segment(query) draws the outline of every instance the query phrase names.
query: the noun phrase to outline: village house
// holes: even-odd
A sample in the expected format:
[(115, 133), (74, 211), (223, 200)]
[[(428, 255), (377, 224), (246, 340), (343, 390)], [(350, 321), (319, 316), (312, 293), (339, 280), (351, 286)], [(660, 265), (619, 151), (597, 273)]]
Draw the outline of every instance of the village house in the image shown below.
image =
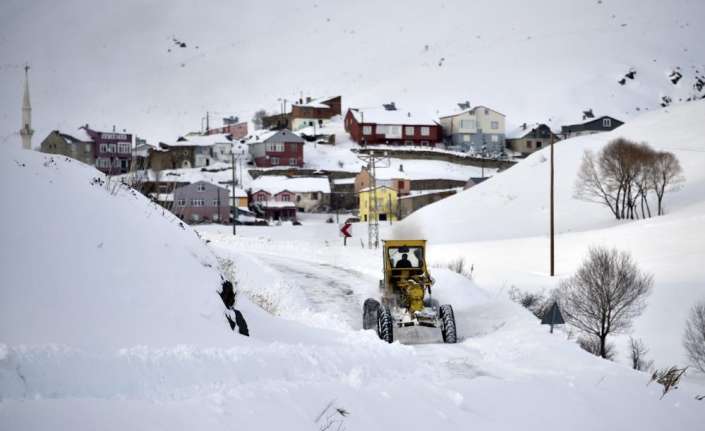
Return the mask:
[(300, 137), (287, 129), (276, 131), (260, 131), (250, 136), (245, 142), (248, 146), (250, 154), (256, 167), (275, 167), (280, 166), (301, 168), (304, 164), (304, 155), (303, 153), (305, 141)]
[(298, 211), (308, 212), (329, 210), (330, 206), (330, 200), (331, 190), (329, 181), (327, 177), (320, 176), (316, 177), (293, 177), (262, 175), (254, 180), (251, 184), (254, 201), (263, 202), (270, 200), (292, 202), (294, 203)]
[(211, 135), (189, 135), (180, 137), (174, 142), (168, 143), (160, 142), (157, 148), (152, 149), (149, 154), (149, 166), (154, 170), (197, 168), (206, 167), (218, 162), (230, 163), (233, 144), (229, 135), (221, 134)]
[[(385, 186), (394, 189), (399, 196), (403, 196), (409, 194), (411, 190), (411, 182), (407, 175), (401, 170), (395, 170), (393, 171), (385, 170), (381, 172), (377, 172), (376, 179), (376, 186)], [(362, 190), (371, 186), (371, 175), (367, 168), (363, 167), (360, 172), (356, 176), (354, 180), (354, 193), (359, 194)]]
[[(74, 158), (95, 166), (99, 170), (108, 175), (117, 175), (129, 172), (132, 159), (132, 135), (127, 133), (107, 132), (96, 131), (85, 125), (80, 128), (78, 133), (74, 136), (56, 131), (51, 132), (41, 144), (40, 151), (52, 154), (59, 154)], [(90, 150), (87, 144), (91, 145)]]
[(562, 126), (561, 130), (561, 134), (564, 139), (574, 137), (609, 131), (613, 130), (625, 123), (610, 116), (602, 116), (582, 123)]
[(79, 129), (79, 134), (71, 135), (55, 130), (51, 132), (42, 142), (39, 150), (44, 153), (63, 155), (80, 161), (91, 166), (95, 166), (95, 147), (92, 139), (83, 129)]
[(215, 185), (205, 181), (199, 181), (188, 185), (176, 188), (173, 194), (173, 203), (172, 212), (180, 218), (189, 223), (212, 222), (218, 222), (229, 223), (230, 217), (230, 200), (228, 191), (226, 188)]
[(263, 217), (267, 219), (277, 221), (296, 220), (297, 210), (295, 203), (295, 194), (287, 190), (282, 190), (274, 194), (264, 190), (258, 190), (252, 194), (252, 208)]
[(132, 162), (134, 170), (140, 170), (149, 169), (149, 156), (150, 152), (154, 150), (155, 147), (147, 143), (147, 141), (138, 137), (135, 137), (135, 145), (132, 151)]
[(293, 104), (289, 118), (289, 129), (296, 131), (305, 127), (322, 128), (326, 125), (331, 118), (341, 114), (341, 96), (326, 97), (315, 99), (308, 97), (304, 100), (300, 99)]
[(440, 122), (447, 148), (465, 152), (497, 154), (503, 151), (505, 143), (505, 115), (499, 112), (484, 106), (475, 106), (477, 107), (464, 109), (460, 111), (440, 117)]
[(411, 114), (413, 113), (397, 110), (393, 103), (388, 105), (383, 109), (349, 109), (345, 116), (344, 123), (345, 129), (354, 141), (361, 145), (369, 145), (380, 144), (413, 146), (414, 145), (435, 147), (441, 140), (441, 127), (429, 116)]
[(555, 134), (551, 130), (546, 124), (535, 123), (531, 124), (524, 123), (517, 128), (507, 133), (506, 138), (506, 148), (516, 152), (525, 155), (531, 154), (535, 151), (545, 147), (561, 139)]
[(358, 194), (359, 198), (359, 208), (358, 212), (360, 220), (364, 222), (368, 221), (371, 211), (376, 207), (376, 211), (378, 215), (378, 221), (394, 221), (398, 220), (398, 195), (396, 190), (390, 187), (384, 186), (378, 186), (374, 189), (370, 187), (361, 189)]
[(230, 116), (222, 119), (223, 125), (220, 127), (206, 129), (205, 135), (227, 135), (236, 140), (242, 139), (248, 135), (248, 123), (240, 121), (238, 117)]

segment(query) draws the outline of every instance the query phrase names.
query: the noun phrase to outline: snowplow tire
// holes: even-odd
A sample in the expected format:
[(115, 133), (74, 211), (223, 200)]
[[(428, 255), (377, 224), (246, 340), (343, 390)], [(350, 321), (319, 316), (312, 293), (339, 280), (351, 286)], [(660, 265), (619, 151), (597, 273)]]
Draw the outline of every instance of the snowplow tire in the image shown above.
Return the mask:
[(389, 343), (393, 343), (393, 320), (392, 315), (390, 309), (386, 306), (380, 306), (378, 314), (377, 329), (378, 336), (383, 340)]
[(377, 326), (378, 316), (380, 304), (377, 300), (370, 298), (365, 300), (363, 307), (363, 329), (367, 330), (370, 329), (375, 329)]
[(441, 330), (444, 343), (452, 344), (457, 342), (457, 337), (456, 326), (453, 309), (451, 305), (445, 304), (440, 307), (439, 317), (441, 321)]

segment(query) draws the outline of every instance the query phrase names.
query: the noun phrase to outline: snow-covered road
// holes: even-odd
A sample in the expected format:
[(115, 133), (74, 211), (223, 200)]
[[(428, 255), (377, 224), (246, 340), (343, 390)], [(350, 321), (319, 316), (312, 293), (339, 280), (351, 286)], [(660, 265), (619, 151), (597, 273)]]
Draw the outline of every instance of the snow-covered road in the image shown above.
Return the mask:
[(315, 262), (289, 256), (266, 254), (259, 255), (261, 261), (279, 273), (303, 292), (313, 311), (317, 313), (328, 314), (333, 318), (338, 319), (348, 325), (350, 329), (359, 330), (362, 326), (360, 310), (364, 299), (360, 288), (362, 283), (376, 283), (374, 279), (360, 272), (327, 263)]

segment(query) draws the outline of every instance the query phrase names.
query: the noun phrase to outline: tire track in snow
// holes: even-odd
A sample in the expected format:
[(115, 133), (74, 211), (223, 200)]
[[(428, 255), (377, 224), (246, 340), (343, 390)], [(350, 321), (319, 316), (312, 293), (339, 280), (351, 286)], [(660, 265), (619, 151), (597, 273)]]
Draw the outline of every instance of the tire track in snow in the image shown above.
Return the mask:
[(361, 305), (364, 300), (360, 292), (360, 283), (372, 283), (376, 281), (367, 281), (369, 277), (358, 272), (329, 264), (312, 262), (289, 257), (266, 254), (258, 254), (258, 258), (266, 264), (286, 277), (288, 282), (294, 284), (303, 291), (313, 310), (341, 320), (352, 330), (362, 329)]

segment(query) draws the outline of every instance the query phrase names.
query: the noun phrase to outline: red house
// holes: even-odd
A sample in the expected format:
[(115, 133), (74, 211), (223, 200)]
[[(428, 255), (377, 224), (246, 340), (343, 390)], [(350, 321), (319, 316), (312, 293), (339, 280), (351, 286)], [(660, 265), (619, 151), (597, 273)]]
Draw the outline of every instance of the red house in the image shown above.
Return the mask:
[(274, 195), (264, 190), (258, 190), (252, 194), (253, 200), (253, 207), (265, 218), (271, 220), (296, 220), (297, 216), (297, 210), (295, 202), (296, 197), (295, 193), (285, 190), (280, 191)]
[(292, 167), (303, 167), (304, 164), (303, 151), (305, 141), (297, 135), (286, 129), (277, 131), (269, 131), (251, 136), (246, 142), (248, 144), (249, 150), (256, 167), (275, 167), (279, 166)]
[(371, 144), (407, 145), (433, 146), (442, 141), (442, 133), (440, 125), (430, 116), (413, 115), (413, 113), (396, 110), (393, 104), (387, 109), (374, 109), (366, 110), (349, 108), (345, 117), (345, 128), (355, 142), (362, 145)]

